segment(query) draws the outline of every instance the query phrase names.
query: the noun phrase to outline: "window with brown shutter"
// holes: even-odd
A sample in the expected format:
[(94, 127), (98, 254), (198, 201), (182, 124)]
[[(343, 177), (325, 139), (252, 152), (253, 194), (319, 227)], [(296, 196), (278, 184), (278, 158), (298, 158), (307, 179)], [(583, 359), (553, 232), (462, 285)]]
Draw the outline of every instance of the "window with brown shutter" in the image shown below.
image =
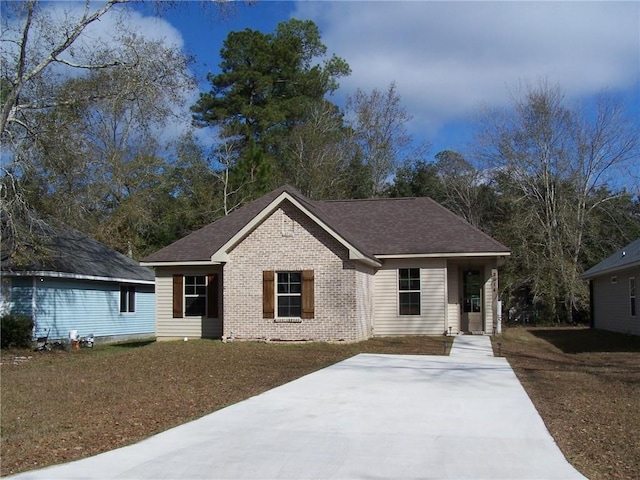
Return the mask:
[(219, 274), (208, 274), (207, 295), (207, 316), (210, 318), (219, 318)]
[(304, 270), (302, 273), (302, 313), (301, 318), (305, 319), (309, 319), (314, 317), (314, 270)]
[(299, 322), (303, 319), (310, 319), (315, 317), (314, 303), (315, 299), (314, 284), (314, 270), (305, 270), (301, 271), (283, 271), (279, 272), (269, 271), (263, 271), (263, 318), (275, 318), (279, 321), (295, 322)]
[(179, 274), (175, 274), (173, 277), (173, 318), (183, 318), (183, 275)]
[(285, 318), (302, 318), (302, 277), (301, 272), (297, 271), (291, 272), (277, 272), (276, 277), (276, 314), (278, 319)]
[(275, 308), (274, 301), (275, 303), (274, 286), (274, 271), (263, 271), (263, 318), (274, 318), (275, 314)]
[(185, 316), (202, 317), (206, 317), (207, 301), (207, 276), (203, 275), (185, 275), (184, 280), (184, 312)]

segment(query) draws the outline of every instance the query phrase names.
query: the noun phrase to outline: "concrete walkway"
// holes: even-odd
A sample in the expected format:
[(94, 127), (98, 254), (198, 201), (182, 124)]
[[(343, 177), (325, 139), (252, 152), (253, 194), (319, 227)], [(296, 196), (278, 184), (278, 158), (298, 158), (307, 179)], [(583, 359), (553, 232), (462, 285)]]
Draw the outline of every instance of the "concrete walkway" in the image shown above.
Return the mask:
[(463, 358), (467, 358), (471, 360), (481, 358), (492, 357), (494, 356), (490, 338), (489, 336), (477, 335), (460, 335), (453, 337), (453, 343), (449, 356), (458, 359)]
[(362, 354), (133, 445), (75, 462), (15, 476), (20, 479), (385, 479), (584, 479), (564, 458), (505, 359), (492, 357), (489, 336), (456, 336), (450, 356), (386, 355)]

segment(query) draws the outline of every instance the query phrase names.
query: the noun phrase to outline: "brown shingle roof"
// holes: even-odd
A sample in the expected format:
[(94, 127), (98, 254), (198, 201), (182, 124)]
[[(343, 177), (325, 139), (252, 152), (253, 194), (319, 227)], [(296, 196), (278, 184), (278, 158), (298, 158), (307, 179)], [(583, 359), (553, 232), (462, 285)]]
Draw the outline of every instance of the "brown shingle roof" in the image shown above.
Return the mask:
[(196, 231), (143, 259), (143, 263), (164, 262), (179, 262), (208, 261), (214, 253), (228, 241), (283, 192), (287, 189), (287, 185), (277, 189), (200, 229)]
[(363, 254), (371, 258), (376, 255), (479, 253), (492, 253), (507, 252), (509, 249), (429, 198), (405, 198), (337, 201), (311, 201), (291, 186), (283, 186), (228, 215), (198, 230), (144, 259), (145, 263), (206, 261), (239, 232), (255, 217), (280, 195), (286, 192), (317, 218)]
[(442, 254), (460, 253), (507, 252), (508, 248), (429, 198), (399, 198), (318, 202), (321, 208), (334, 220), (336, 228), (349, 233), (360, 241), (365, 249), (375, 255)]

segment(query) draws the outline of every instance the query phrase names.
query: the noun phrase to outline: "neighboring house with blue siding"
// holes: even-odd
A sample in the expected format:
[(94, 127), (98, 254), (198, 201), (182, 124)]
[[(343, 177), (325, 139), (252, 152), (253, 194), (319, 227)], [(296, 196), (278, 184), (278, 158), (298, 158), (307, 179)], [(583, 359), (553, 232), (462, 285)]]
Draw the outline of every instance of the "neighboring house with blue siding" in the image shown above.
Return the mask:
[(640, 304), (638, 297), (640, 278), (640, 237), (616, 252), (588, 270), (581, 277), (589, 281), (591, 305), (591, 323), (593, 328), (631, 334), (640, 335)]
[(97, 343), (103, 343), (155, 337), (155, 284), (153, 271), (140, 265), (134, 260), (75, 230), (57, 228), (48, 230), (45, 242), (46, 255), (44, 259), (17, 268), (5, 254), (2, 263), (2, 297), (0, 303), (3, 312), (31, 316), (34, 321), (34, 337), (43, 336), (48, 330), (50, 339), (68, 338), (70, 331), (75, 330), (82, 336), (93, 334)]

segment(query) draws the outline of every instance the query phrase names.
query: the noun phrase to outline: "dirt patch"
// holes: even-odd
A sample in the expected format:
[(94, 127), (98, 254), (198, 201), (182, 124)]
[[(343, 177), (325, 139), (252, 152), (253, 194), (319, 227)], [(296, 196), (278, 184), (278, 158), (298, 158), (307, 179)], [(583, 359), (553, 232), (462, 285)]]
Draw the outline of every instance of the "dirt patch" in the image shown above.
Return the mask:
[(500, 341), (502, 355), (506, 357), (541, 415), (550, 432), (569, 461), (586, 476), (592, 480), (605, 479), (629, 479), (640, 478), (640, 367), (640, 337), (586, 329), (509, 329), (504, 334), (494, 338), (494, 349)]

